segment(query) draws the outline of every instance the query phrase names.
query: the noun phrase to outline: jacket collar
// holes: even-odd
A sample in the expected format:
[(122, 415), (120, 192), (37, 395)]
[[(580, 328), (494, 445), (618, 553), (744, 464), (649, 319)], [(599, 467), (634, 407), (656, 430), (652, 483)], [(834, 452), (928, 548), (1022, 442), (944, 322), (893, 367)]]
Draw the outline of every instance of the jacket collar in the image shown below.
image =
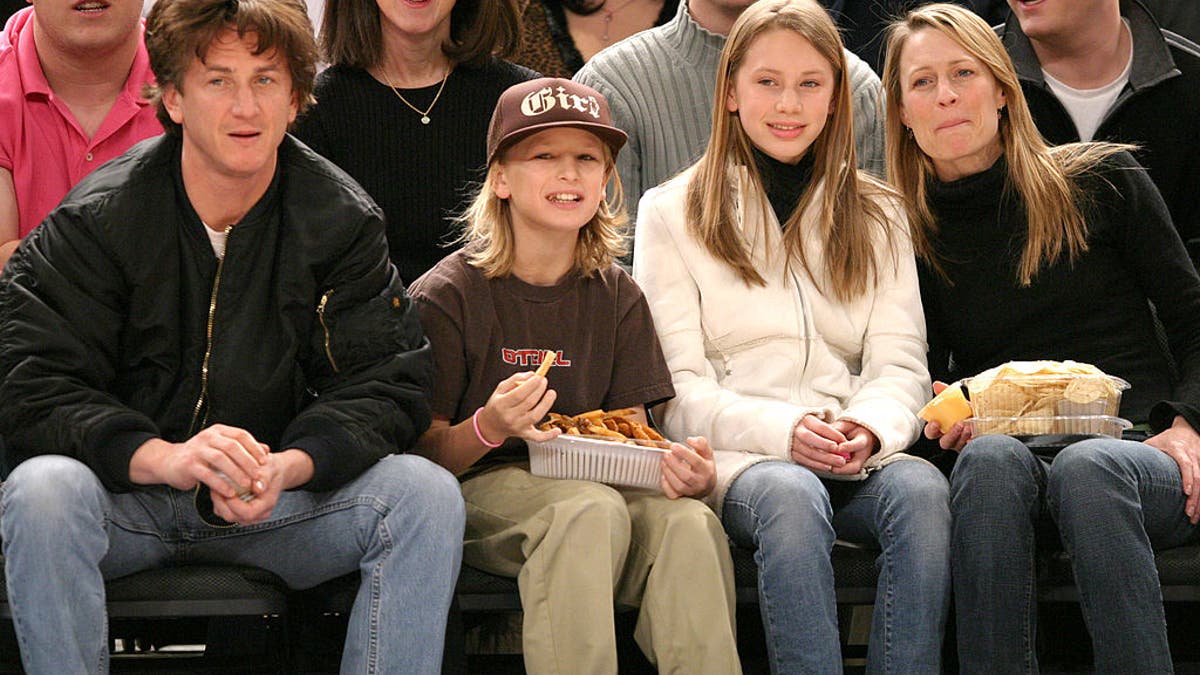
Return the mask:
[[(1131, 66), (1128, 87), (1134, 92), (1153, 86), (1163, 81), (1181, 74), (1175, 63), (1161, 29), (1152, 16), (1137, 0), (1120, 0), (1121, 15), (1128, 21), (1133, 41), (1133, 61)], [(1029, 39), (1023, 32), (1016, 17), (1010, 14), (1008, 21), (997, 29), (1007, 51), (1012, 59), (1020, 80), (1031, 83), (1044, 90), (1048, 90), (1039, 61)]]
[[(756, 187), (747, 167), (740, 165), (730, 165), (727, 170), (733, 194), (736, 223), (753, 256), (761, 256), (770, 262), (769, 266), (773, 269), (785, 261), (782, 255), (782, 227), (764, 193)], [(822, 200), (824, 186), (821, 182), (814, 185), (812, 198), (802, 216), (801, 225), (805, 239), (806, 250), (816, 252), (814, 259), (823, 259), (820, 229), (816, 222)]]

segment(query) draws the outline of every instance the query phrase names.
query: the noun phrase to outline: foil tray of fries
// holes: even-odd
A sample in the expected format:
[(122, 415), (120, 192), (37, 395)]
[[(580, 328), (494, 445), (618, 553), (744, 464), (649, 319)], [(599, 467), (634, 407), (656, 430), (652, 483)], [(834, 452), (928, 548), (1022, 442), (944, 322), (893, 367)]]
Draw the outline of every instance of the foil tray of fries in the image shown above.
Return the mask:
[(538, 426), (543, 429), (558, 428), (564, 432), (559, 436), (546, 442), (528, 442), (531, 473), (539, 476), (563, 479), (587, 480), (614, 485), (661, 490), (661, 461), (663, 453), (670, 451), (670, 443), (652, 428), (633, 419), (631, 409), (607, 412), (598, 410), (574, 416), (551, 414), (551, 419)]

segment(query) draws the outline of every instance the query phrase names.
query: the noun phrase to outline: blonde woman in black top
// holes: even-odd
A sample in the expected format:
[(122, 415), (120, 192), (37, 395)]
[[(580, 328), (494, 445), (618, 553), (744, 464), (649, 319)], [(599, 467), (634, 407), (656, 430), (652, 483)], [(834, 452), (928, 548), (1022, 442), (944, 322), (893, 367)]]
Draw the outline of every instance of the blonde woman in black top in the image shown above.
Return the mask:
[[(931, 422), (924, 431), (945, 449), (961, 451), (951, 476), (952, 558), (960, 662), (964, 672), (1036, 672), (1035, 530), (1050, 516), (1070, 554), (1099, 672), (1169, 672), (1172, 668), (1153, 550), (1196, 540), (1200, 486), (1200, 284), (1157, 189), (1122, 146), (1090, 143), (1049, 148), (1035, 129), (1009, 56), (985, 22), (958, 5), (934, 4), (915, 9), (891, 28), (883, 81), (888, 97), (888, 176), (907, 198), (929, 332), (931, 373), (948, 381), (1012, 360), (1069, 359), (1089, 362), (1134, 384), (1122, 401), (1121, 413), (1147, 430), (1124, 440), (1103, 437), (1071, 443), (1050, 460), (1034, 454), (1014, 436), (990, 435), (973, 438), (962, 422), (946, 430)], [(1176, 379), (1154, 333), (1153, 302), (1179, 373)]]

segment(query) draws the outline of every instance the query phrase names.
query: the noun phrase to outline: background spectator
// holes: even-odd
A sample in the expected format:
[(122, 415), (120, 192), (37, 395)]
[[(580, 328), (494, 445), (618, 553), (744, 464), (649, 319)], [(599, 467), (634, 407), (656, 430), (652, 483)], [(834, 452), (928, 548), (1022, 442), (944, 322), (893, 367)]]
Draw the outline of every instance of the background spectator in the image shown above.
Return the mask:
[(391, 257), (406, 282), (412, 282), (444, 256), (455, 229), (454, 219), (469, 199), (470, 186), (482, 179), (487, 124), (499, 94), (511, 84), (534, 77), (536, 73), (492, 56), (513, 51), (520, 29), (515, 0), (435, 0), (422, 4), (368, 0), (340, 0), (326, 4), (321, 43), (330, 67), (319, 75), (315, 94), (318, 102), (297, 124), (294, 132), (302, 141), (343, 168), (363, 186), (385, 212)]
[(1188, 247), (1193, 263), (1200, 264), (1200, 105), (1200, 46), (1159, 29), (1143, 6), (1135, 0), (1053, 0), (1029, 5), (1009, 0), (1014, 12), (999, 34), (1015, 66), (1037, 128), (1053, 144), (1084, 140), (1111, 141), (1138, 144), (1135, 157), (1147, 170), (1169, 208), (1172, 221)]
[(547, 76), (570, 78), (597, 52), (637, 32), (666, 23), (675, 15), (679, 0), (528, 0), (522, 15), (522, 47), (513, 60)]
[[(922, 4), (928, 4), (929, 0), (821, 0), (834, 17), (842, 31), (847, 48), (869, 63), (877, 73), (882, 71), (884, 51), (884, 32), (889, 24), (908, 10)], [(1005, 0), (957, 0), (958, 4), (966, 6), (979, 14), (991, 25), (1000, 24), (1009, 13)]]
[(38, 0), (9, 19), (0, 40), (0, 264), (6, 261), (21, 239), (42, 221), (74, 184), (105, 161), (121, 154), (136, 142), (163, 131), (141, 89), (153, 79), (143, 42), (139, 0), (113, 0), (97, 10), (79, 11), (67, 0)]

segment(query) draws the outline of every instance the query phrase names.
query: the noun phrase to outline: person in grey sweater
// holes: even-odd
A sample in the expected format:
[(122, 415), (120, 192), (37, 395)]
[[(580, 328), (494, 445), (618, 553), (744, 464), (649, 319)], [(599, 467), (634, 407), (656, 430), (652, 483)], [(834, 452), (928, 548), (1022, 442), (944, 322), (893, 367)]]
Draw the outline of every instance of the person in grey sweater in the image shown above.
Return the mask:
[[(626, 206), (633, 222), (641, 195), (695, 162), (708, 142), (712, 120), (713, 90), (719, 58), (731, 25), (750, 2), (731, 0), (684, 0), (670, 23), (641, 32), (599, 52), (572, 78), (601, 92), (609, 102), (614, 123), (629, 135), (628, 143), (617, 159), (617, 168), (626, 192)], [(881, 81), (867, 64), (847, 50), (846, 55), (852, 89), (855, 141), (859, 167), (881, 178), (885, 173)]]

